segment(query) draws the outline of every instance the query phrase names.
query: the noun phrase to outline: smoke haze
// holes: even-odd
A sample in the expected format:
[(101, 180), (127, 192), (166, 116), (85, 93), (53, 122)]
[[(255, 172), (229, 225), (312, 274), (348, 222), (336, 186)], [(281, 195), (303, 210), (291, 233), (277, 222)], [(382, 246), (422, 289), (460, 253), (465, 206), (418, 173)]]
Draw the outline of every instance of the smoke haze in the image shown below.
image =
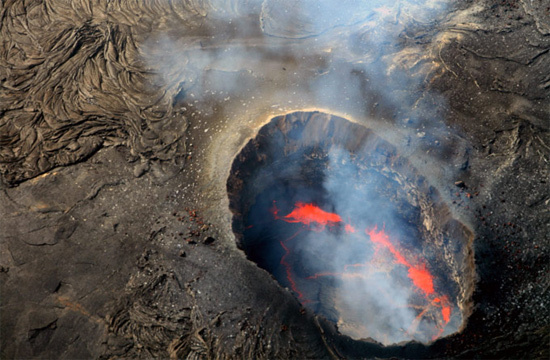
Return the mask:
[[(428, 90), (425, 81), (428, 75), (442, 70), (433, 63), (433, 49), (424, 49), (421, 42), (408, 38), (407, 28), (412, 27), (436, 26), (446, 7), (447, 1), (312, 1), (266, 1), (214, 1), (198, 3), (187, 33), (180, 34), (167, 31), (165, 36), (147, 39), (144, 59), (158, 76), (156, 81), (178, 91), (188, 117), (199, 119), (204, 116), (224, 116), (225, 126), (241, 132), (247, 116), (262, 107), (281, 113), (316, 106), (359, 115), (366, 122), (377, 122), (416, 128), (420, 141), (430, 141), (430, 132), (443, 129), (439, 110), (444, 106), (439, 97)], [(379, 253), (372, 244), (345, 240), (347, 236), (363, 236), (366, 228), (386, 226), (392, 236), (402, 242), (415, 242), (420, 235), (412, 224), (419, 219), (405, 219), (396, 213), (390, 201), (384, 197), (388, 179), (373, 171), (371, 178), (364, 175), (369, 170), (359, 169), (345, 150), (334, 148), (329, 152), (328, 167), (321, 182), (327, 201), (342, 218), (353, 223), (361, 234), (307, 232), (293, 250), (310, 268), (319, 272), (342, 273), (347, 265), (375, 260)], [(342, 331), (357, 338), (370, 336), (387, 344), (413, 339), (428, 342), (434, 334), (424, 320), (415, 323), (416, 312), (410, 305), (415, 293), (404, 269), (383, 273), (371, 264), (356, 268), (355, 273), (364, 275), (346, 281), (322, 280), (339, 284), (337, 294), (326, 295), (342, 313), (334, 316)], [(302, 184), (295, 187), (296, 194), (271, 192), (274, 200), (291, 202), (294, 197), (307, 198), (311, 190)], [(274, 257), (285, 256), (282, 248), (275, 242)], [(284, 278), (286, 269), (282, 266), (277, 277)], [(392, 261), (381, 259), (381, 266)], [(201, 130), (200, 119), (194, 128)]]

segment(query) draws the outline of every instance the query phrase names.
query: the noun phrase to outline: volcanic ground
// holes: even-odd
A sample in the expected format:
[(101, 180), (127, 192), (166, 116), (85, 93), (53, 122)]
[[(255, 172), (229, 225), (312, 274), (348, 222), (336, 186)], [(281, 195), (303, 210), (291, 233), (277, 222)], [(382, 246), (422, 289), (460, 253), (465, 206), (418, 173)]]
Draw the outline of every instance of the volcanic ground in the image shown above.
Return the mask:
[(1, 357), (19, 359), (208, 358), (548, 358), (550, 346), (549, 241), (550, 225), (550, 2), (522, 0), (404, 0), (388, 1), (160, 0), (136, 1), (0, 0), (0, 303)]

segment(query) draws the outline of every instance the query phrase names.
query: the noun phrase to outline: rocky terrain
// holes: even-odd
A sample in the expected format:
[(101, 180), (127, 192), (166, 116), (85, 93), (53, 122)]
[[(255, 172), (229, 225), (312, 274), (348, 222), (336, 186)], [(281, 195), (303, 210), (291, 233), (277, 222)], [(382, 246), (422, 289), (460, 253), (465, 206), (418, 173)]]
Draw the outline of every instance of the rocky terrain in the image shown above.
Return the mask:
[[(359, 2), (355, 1), (163, 0), (134, 1), (116, 0), (0, 0), (0, 200), (1, 358), (192, 358), (548, 358), (550, 337), (549, 271), (550, 197), (550, 2), (521, 0)], [(340, 334), (334, 324), (302, 307), (295, 296), (247, 258), (236, 244), (226, 186), (234, 158), (262, 126), (278, 115), (313, 110), (336, 115), (364, 126), (394, 146), (436, 188), (455, 216), (472, 229), (476, 282), (468, 318), (460, 332), (427, 344), (412, 342), (385, 346), (373, 341), (356, 341)]]

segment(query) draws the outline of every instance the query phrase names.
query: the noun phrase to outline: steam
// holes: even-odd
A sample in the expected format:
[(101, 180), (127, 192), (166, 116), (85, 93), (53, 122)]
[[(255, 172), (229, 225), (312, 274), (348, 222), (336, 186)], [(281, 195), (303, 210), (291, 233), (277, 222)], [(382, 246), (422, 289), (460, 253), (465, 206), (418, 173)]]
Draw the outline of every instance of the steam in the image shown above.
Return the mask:
[[(386, 344), (398, 343), (402, 341), (413, 339), (428, 343), (431, 339), (428, 332), (419, 331), (409, 332), (417, 314), (410, 306), (415, 291), (404, 274), (386, 273), (372, 264), (382, 263), (375, 258), (383, 255), (376, 253), (371, 243), (341, 241), (342, 234), (333, 234), (330, 252), (332, 261), (327, 262), (329, 272), (340, 273), (350, 264), (367, 264), (353, 268), (353, 273), (360, 275), (339, 282), (340, 286), (336, 295), (336, 306), (341, 310), (339, 322), (341, 332), (356, 338), (373, 338)], [(329, 153), (329, 164), (324, 183), (324, 188), (337, 213), (346, 214), (355, 222), (354, 227), (361, 230), (375, 226), (384, 226), (391, 231), (393, 237), (397, 234), (406, 239), (405, 234), (414, 228), (403, 229), (402, 221), (390, 206), (390, 200), (379, 196), (379, 192), (385, 179), (377, 179), (363, 186), (358, 175), (362, 172), (350, 158), (348, 152), (334, 147)], [(305, 247), (316, 248), (316, 240), (310, 236)], [(383, 259), (389, 263), (393, 259)]]
[[(198, 10), (181, 24), (181, 33), (171, 31), (148, 39), (143, 55), (146, 62), (159, 76), (158, 81), (170, 88), (179, 88), (185, 102), (210, 108), (213, 102), (221, 103), (227, 108), (241, 103), (254, 97), (258, 106), (279, 108), (284, 111), (306, 106), (322, 106), (345, 112), (350, 111), (371, 118), (380, 114), (386, 116), (386, 121), (406, 121), (408, 125), (416, 125), (417, 121), (428, 122), (430, 126), (436, 126), (439, 120), (429, 115), (421, 100), (426, 76), (435, 69), (431, 51), (408, 39), (407, 28), (432, 26), (442, 20), (447, 1), (428, 0), (390, 1), (325, 0), (275, 1), (227, 1), (217, 0), (196, 2)], [(246, 112), (249, 102), (235, 108)]]
[[(448, 0), (371, 1), (335, 0), (299, 0), (287, 1), (265, 0), (212, 0), (195, 3), (195, 8), (181, 25), (182, 31), (171, 31), (149, 38), (143, 48), (143, 58), (157, 76), (156, 84), (178, 94), (188, 111), (186, 115), (200, 119), (205, 116), (232, 115), (229, 126), (235, 132), (241, 132), (249, 107), (275, 108), (282, 112), (317, 106), (360, 115), (364, 119), (434, 130), (442, 125), (437, 113), (437, 104), (430, 104), (434, 109), (428, 108), (422, 100), (427, 93), (425, 79), (434, 70), (432, 50), (408, 39), (407, 29), (433, 27), (443, 19)], [(340, 315), (341, 330), (346, 332), (346, 324), (354, 324), (348, 332), (356, 337), (369, 336), (388, 344), (412, 339), (407, 330), (414, 321), (416, 314), (408, 305), (414, 294), (407, 282), (406, 272), (385, 275), (368, 266), (356, 269), (366, 275), (340, 283), (335, 306), (346, 311)], [(324, 175), (323, 188), (335, 211), (344, 219), (353, 218), (358, 229), (383, 224), (402, 241), (414, 241), (415, 233), (412, 226), (407, 228), (380, 192), (384, 186), (375, 175), (368, 184), (355, 181), (360, 170), (345, 151), (335, 148), (330, 151), (327, 171)], [(376, 254), (372, 246), (358, 246), (344, 239), (342, 234), (312, 232), (307, 234), (296, 250), (307, 255), (309, 268), (336, 273), (362, 256), (372, 258)], [(425, 324), (421, 322), (416, 325), (415, 340), (430, 341), (420, 331)], [(309, 191), (300, 187), (301, 197)]]
[[(413, 291), (404, 274), (396, 278), (370, 264), (375, 256), (374, 247), (367, 241), (362, 229), (384, 222), (390, 224), (398, 224), (388, 204), (388, 200), (379, 198), (379, 185), (374, 182), (361, 189), (359, 176), (361, 172), (351, 160), (348, 153), (341, 149), (333, 148), (329, 153), (327, 170), (325, 172), (323, 187), (328, 203), (334, 207), (334, 212), (351, 223), (359, 234), (347, 234), (342, 231), (332, 232), (308, 231), (295, 245), (294, 252), (306, 270), (316, 275), (321, 284), (317, 290), (325, 302), (316, 310), (322, 313), (330, 312), (329, 308), (336, 308), (338, 313), (333, 320), (339, 323), (340, 331), (356, 338), (370, 338), (389, 344), (412, 339), (406, 332), (417, 316), (409, 306)], [(354, 264), (360, 265), (353, 268), (353, 277), (345, 277), (349, 266)], [(320, 294), (332, 288), (333, 284), (336, 289), (329, 295)], [(364, 237), (366, 241), (357, 241), (357, 236)], [(420, 335), (419, 341), (430, 341)]]
[[(422, 236), (419, 232), (419, 210), (410, 208), (408, 193), (392, 180), (391, 174), (382, 174), (383, 165), (370, 167), (364, 165), (371, 162), (354, 159), (348, 151), (337, 146), (319, 151), (305, 145), (281, 158), (267, 159), (265, 166), (253, 167), (254, 173), (246, 177), (245, 194), (256, 202), (247, 212), (245, 223), (244, 249), (250, 258), (269, 271), (285, 286), (292, 290), (300, 302), (339, 324), (340, 331), (357, 339), (372, 338), (385, 344), (390, 344), (413, 340), (428, 342), (455, 329), (460, 315), (455, 316), (448, 299), (453, 297), (438, 285), (447, 281), (436, 277), (422, 256)], [(275, 147), (286, 142), (267, 141), (258, 145), (275, 153), (281, 153)], [(372, 149), (357, 153), (352, 156), (376, 158), (384, 155)], [(277, 131), (273, 131), (273, 140), (278, 137)], [(251, 156), (262, 158), (262, 153)], [(450, 323), (452, 313), (454, 321)]]

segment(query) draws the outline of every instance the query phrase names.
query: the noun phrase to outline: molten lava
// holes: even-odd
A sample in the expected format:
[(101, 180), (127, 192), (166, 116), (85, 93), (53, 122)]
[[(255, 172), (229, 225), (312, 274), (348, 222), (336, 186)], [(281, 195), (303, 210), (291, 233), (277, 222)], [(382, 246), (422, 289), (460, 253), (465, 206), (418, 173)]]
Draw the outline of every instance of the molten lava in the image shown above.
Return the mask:
[(395, 256), (397, 263), (404, 265), (408, 268), (408, 273), (409, 277), (417, 288), (421, 289), (426, 295), (432, 295), (434, 292), (433, 281), (433, 277), (426, 268), (424, 264), (414, 266), (409, 263), (394, 246), (390, 241), (388, 235), (385, 234), (383, 230), (377, 232), (376, 226), (375, 228), (369, 231), (365, 231), (370, 237), (371, 241), (377, 244), (379, 244), (385, 247)]
[(299, 300), (303, 304), (311, 302), (307, 299), (306, 299), (302, 292), (299, 290), (297, 285), (293, 278), (292, 273), (292, 268), (290, 264), (286, 260), (286, 259), (290, 253), (290, 250), (285, 243), (291, 240), (297, 236), (301, 231), (301, 229), (292, 236), (284, 241), (280, 242), (281, 246), (285, 251), (285, 253), (282, 257), (280, 261), (281, 265), (283, 265), (285, 269), (287, 278), (292, 289), (297, 295)]
[[(316, 224), (320, 227), (316, 228), (323, 230), (325, 226), (332, 226), (338, 223), (343, 223), (342, 218), (336, 214), (327, 212), (312, 204), (307, 204), (299, 202), (295, 204), (295, 209), (290, 213), (282, 218), (285, 221), (291, 223), (302, 223), (306, 225)], [(276, 219), (281, 219), (277, 215), (278, 211), (275, 205), (273, 212)]]
[[(447, 296), (436, 293), (434, 286), (434, 277), (427, 268), (425, 263), (418, 259), (401, 251), (395, 240), (390, 239), (383, 229), (380, 230), (375, 226), (364, 231), (368, 238), (358, 237), (359, 241), (369, 241), (374, 246), (375, 254), (373, 259), (365, 262), (345, 265), (342, 272), (321, 272), (310, 275), (304, 278), (310, 280), (328, 276), (335, 277), (345, 281), (351, 280), (355, 278), (364, 278), (370, 276), (369, 271), (360, 273), (357, 269), (375, 269), (379, 262), (389, 262), (395, 266), (404, 266), (417, 294), (424, 298), (424, 305), (414, 307), (419, 309), (416, 317), (406, 332), (411, 334), (416, 331), (422, 319), (430, 314), (433, 321), (435, 317), (435, 335), (432, 340), (440, 337), (451, 318), (451, 309)], [(357, 230), (351, 225), (344, 222), (340, 215), (328, 212), (313, 204), (297, 202), (293, 210), (287, 216), (279, 216), (279, 211), (274, 203), (271, 211), (275, 219), (284, 221), (288, 223), (300, 223), (306, 226), (287, 239), (279, 242), (285, 252), (279, 263), (284, 267), (288, 282), (302, 304), (306, 304), (311, 302), (298, 287), (292, 266), (287, 260), (291, 252), (288, 243), (304, 230), (310, 230), (318, 232), (324, 231), (327, 227), (342, 226), (347, 234), (354, 234)], [(435, 315), (435, 310), (439, 310), (439, 315)], [(383, 250), (389, 255), (382, 254)]]

